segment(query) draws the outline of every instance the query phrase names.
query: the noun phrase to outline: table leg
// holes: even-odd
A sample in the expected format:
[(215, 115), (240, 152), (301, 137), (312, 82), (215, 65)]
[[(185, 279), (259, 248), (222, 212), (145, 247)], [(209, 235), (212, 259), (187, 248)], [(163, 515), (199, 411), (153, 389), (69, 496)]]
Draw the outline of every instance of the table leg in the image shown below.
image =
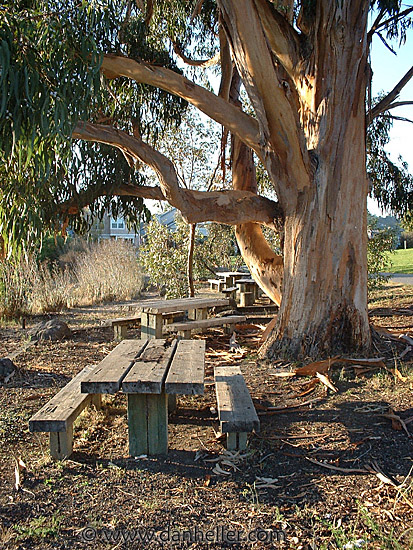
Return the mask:
[(129, 441), (129, 452), (130, 456), (167, 454), (168, 446), (168, 401), (166, 393), (160, 394), (128, 394), (128, 419)]
[(50, 453), (52, 457), (56, 460), (62, 460), (71, 456), (73, 447), (73, 425), (69, 424), (65, 432), (50, 432)]
[(162, 337), (162, 331), (163, 319), (161, 314), (141, 313), (141, 339), (145, 340), (154, 339), (152, 338), (161, 339)]
[(208, 311), (208, 309), (207, 308), (203, 308), (201, 309), (197, 309), (196, 311), (196, 315), (195, 319), (198, 320), (202, 320), (207, 319)]

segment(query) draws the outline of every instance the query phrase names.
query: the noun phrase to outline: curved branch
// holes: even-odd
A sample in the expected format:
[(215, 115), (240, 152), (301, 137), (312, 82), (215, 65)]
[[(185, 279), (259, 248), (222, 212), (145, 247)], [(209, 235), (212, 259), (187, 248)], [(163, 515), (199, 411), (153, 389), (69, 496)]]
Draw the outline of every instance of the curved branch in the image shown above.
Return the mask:
[(394, 102), (389, 105), (386, 110), (390, 110), (394, 108), (401, 107), (399, 106), (413, 105), (413, 101), (402, 101), (398, 102)]
[[(232, 190), (209, 192), (196, 191), (180, 188), (175, 169), (171, 161), (137, 137), (131, 136), (125, 132), (112, 127), (87, 123), (78, 123), (73, 133), (72, 138), (99, 142), (114, 146), (131, 156), (140, 160), (149, 166), (156, 172), (160, 182), (160, 188), (152, 187), (135, 187), (127, 185), (123, 185), (114, 190), (110, 190), (111, 194), (127, 196), (135, 196), (160, 200), (166, 200), (173, 206), (179, 209), (188, 223), (197, 223), (205, 221), (213, 221), (233, 225), (252, 221), (273, 227), (275, 221), (282, 217), (282, 210), (276, 202), (247, 191)], [(110, 189), (101, 190), (99, 195), (106, 195)]]
[(274, 5), (266, 0), (254, 0), (259, 15), (267, 38), (272, 51), (290, 76), (295, 79), (299, 76), (301, 67), (302, 57), (300, 53), (300, 35), (280, 12), (275, 9)]
[(218, 64), (220, 60), (220, 53), (215, 54), (212, 58), (205, 60), (194, 60), (185, 55), (179, 43), (172, 41), (174, 51), (182, 61), (184, 61), (187, 65), (206, 68)]
[(401, 91), (413, 77), (413, 65), (403, 77), (389, 93), (371, 109), (367, 115), (368, 124), (375, 118), (384, 112), (389, 109), (390, 105), (394, 105), (394, 101), (399, 95)]
[(116, 78), (121, 76), (132, 79), (138, 82), (155, 86), (183, 98), (203, 112), (208, 116), (224, 126), (237, 136), (256, 152), (258, 156), (262, 158), (259, 129), (257, 121), (225, 100), (202, 87), (197, 85), (181, 75), (171, 70), (161, 67), (123, 57), (112, 55), (106, 55), (103, 60), (102, 71), (107, 78)]

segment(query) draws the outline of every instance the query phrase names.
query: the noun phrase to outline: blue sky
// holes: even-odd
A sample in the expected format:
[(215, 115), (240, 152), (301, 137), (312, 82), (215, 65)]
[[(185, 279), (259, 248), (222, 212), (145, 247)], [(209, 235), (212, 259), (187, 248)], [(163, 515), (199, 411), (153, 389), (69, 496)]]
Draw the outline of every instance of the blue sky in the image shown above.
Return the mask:
[[(397, 53), (397, 57), (387, 49), (378, 37), (374, 37), (371, 60), (373, 71), (373, 96), (379, 93), (380, 91), (389, 92), (413, 65), (413, 29), (408, 30), (407, 42), (398, 49), (397, 44), (392, 44)], [(390, 135), (391, 140), (387, 148), (392, 160), (396, 160), (400, 154), (409, 165), (409, 171), (413, 174), (413, 124), (408, 122), (395, 121)], [(396, 108), (392, 110), (392, 114), (408, 118), (413, 120), (413, 105)], [(413, 78), (401, 92), (399, 101), (413, 101)], [(368, 207), (370, 212), (377, 215), (383, 215), (376, 204), (369, 200)]]

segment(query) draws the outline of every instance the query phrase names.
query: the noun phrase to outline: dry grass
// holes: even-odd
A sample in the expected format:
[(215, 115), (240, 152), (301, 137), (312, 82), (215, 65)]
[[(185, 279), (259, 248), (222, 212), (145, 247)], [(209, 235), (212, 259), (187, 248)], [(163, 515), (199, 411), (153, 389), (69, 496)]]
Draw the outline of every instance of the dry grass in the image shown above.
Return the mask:
[(142, 276), (139, 268), (135, 250), (131, 244), (124, 241), (104, 241), (100, 243), (76, 245), (76, 248), (68, 253), (64, 267), (56, 263), (51, 264), (43, 263), (39, 264), (34, 256), (22, 257), (17, 260), (0, 262), (0, 316), (4, 318), (16, 318), (20, 316), (60, 311), (68, 307), (93, 304), (113, 300), (126, 300), (136, 297), (142, 289)]

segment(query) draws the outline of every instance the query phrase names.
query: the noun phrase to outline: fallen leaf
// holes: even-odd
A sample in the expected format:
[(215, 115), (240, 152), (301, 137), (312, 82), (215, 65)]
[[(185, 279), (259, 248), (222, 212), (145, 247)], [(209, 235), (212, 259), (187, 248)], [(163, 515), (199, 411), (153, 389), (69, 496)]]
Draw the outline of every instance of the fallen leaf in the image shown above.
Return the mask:
[(231, 473), (224, 470), (217, 464), (212, 471), (218, 475), (227, 475), (225, 476), (231, 475)]
[(211, 475), (209, 474), (207, 474), (204, 479), (204, 483), (203, 484), (205, 487), (209, 487), (211, 482)]
[(21, 473), (27, 469), (27, 468), (25, 464), (22, 459), (19, 457), (14, 459), (15, 461), (15, 488), (18, 492), (21, 488), (22, 477)]
[(340, 355), (335, 357), (324, 360), (311, 363), (302, 367), (296, 369), (295, 372), (296, 375), (310, 376), (314, 376), (318, 373), (327, 373), (331, 366), (340, 359)]
[(392, 428), (397, 431), (402, 431), (402, 428), (410, 438), (412, 436), (411, 435), (406, 425), (403, 420), (399, 416), (395, 414), (394, 410), (390, 407), (388, 413), (382, 414), (382, 416), (391, 420), (392, 422)]
[(336, 393), (339, 391), (338, 390), (333, 384), (330, 380), (328, 376), (317, 372), (316, 375), (319, 380), (328, 388), (332, 390), (332, 391)]
[(297, 398), (302, 397), (312, 392), (319, 383), (319, 379), (318, 378), (314, 378), (303, 387), (305, 388), (302, 392), (298, 394), (296, 394), (292, 397)]
[(407, 381), (407, 377), (403, 376), (398, 369), (396, 365), (394, 366), (396, 367), (387, 369), (392, 373), (394, 377), (399, 379), (400, 381), (405, 382)]

